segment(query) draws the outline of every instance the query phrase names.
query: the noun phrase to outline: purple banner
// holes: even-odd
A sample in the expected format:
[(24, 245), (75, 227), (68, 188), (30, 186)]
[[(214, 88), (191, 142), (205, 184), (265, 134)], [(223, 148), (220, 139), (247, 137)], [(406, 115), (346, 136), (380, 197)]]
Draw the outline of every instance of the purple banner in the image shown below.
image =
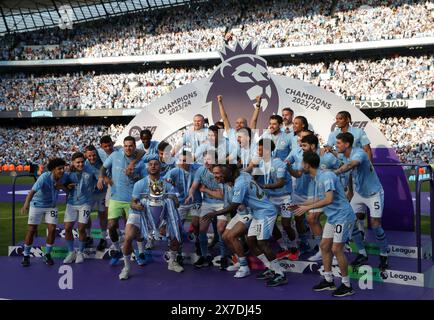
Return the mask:
[[(382, 224), (385, 230), (414, 231), (414, 210), (412, 197), (406, 177), (403, 168), (399, 166), (393, 166), (389, 167), (383, 166), (376, 166), (375, 168), (383, 186), (385, 195), (384, 202), (384, 208)], [(398, 157), (392, 148), (373, 148), (372, 153), (373, 151), (374, 164), (377, 163), (385, 164), (390, 163), (399, 163)]]

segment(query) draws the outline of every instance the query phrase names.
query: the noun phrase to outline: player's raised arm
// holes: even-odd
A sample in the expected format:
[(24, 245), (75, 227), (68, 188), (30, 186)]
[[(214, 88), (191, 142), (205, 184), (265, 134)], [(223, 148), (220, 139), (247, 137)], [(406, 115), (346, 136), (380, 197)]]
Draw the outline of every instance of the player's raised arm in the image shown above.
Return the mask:
[(257, 96), (256, 98), (256, 102), (254, 111), (252, 115), (252, 117), (250, 121), (250, 128), (252, 129), (256, 129), (258, 116), (259, 116), (260, 109), (262, 97), (261, 96)]
[(227, 114), (224, 108), (222, 95), (218, 95), (217, 98), (217, 100), (219, 108), (220, 115), (223, 121), (225, 129), (226, 132), (229, 133), (231, 128), (231, 125), (228, 118)]

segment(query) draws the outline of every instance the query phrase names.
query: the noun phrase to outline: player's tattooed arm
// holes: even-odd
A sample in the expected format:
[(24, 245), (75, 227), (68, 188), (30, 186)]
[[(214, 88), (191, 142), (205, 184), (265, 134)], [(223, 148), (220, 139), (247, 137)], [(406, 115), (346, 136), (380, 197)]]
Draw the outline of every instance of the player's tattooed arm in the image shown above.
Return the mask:
[(188, 196), (185, 200), (185, 203), (183, 204), (189, 204), (190, 201), (194, 201), (194, 194), (198, 187), (199, 187), (200, 183), (198, 181), (194, 181), (190, 188)]
[(368, 157), (371, 162), (373, 161), (372, 156), (372, 151), (370, 145), (371, 144), (368, 144), (363, 146), (363, 150), (367, 153)]
[(178, 197), (176, 195), (172, 194), (167, 196), (169, 197), (168, 198), (172, 200), (173, 201), (176, 208), (179, 208), (180, 203)]
[(36, 192), (35, 190), (30, 190), (30, 191), (26, 197), (25, 201), (22, 208), (21, 209), (21, 214), (23, 214), (23, 215), (27, 214), (29, 209), (30, 203), (33, 197)]
[(107, 179), (107, 168), (106, 168), (103, 166), (101, 166), (100, 170), (100, 174), (98, 179), (97, 186), (98, 189), (101, 190), (104, 188), (104, 182), (106, 177)]
[(294, 170), (290, 161), (289, 160), (285, 160), (285, 163), (287, 163), (287, 169), (288, 171), (291, 175), (292, 176), (296, 178), (300, 178), (302, 176), (303, 172), (302, 170)]
[(340, 167), (333, 172), (338, 175), (346, 172), (352, 170), (352, 169), (360, 164), (360, 162), (356, 160), (353, 160), (349, 162), (345, 164), (344, 164)]
[(140, 161), (145, 154), (145, 151), (136, 149), (134, 158), (130, 163), (126, 169), (125, 172), (126, 175), (129, 176), (133, 174), (134, 172), (134, 168), (138, 161)]
[(350, 202), (354, 194), (353, 192), (352, 175), (349, 176), (348, 187), (348, 191), (346, 195), (347, 195), (348, 202), (349, 200)]
[(144, 210), (144, 207), (143, 207), (138, 199), (132, 198), (131, 203), (130, 205), (133, 210), (142, 211)]
[(322, 156), (327, 152), (332, 154), (337, 158), (339, 158), (339, 153), (337, 151), (333, 150), (333, 147), (326, 145), (325, 144), (323, 148), (320, 148), (320, 155)]

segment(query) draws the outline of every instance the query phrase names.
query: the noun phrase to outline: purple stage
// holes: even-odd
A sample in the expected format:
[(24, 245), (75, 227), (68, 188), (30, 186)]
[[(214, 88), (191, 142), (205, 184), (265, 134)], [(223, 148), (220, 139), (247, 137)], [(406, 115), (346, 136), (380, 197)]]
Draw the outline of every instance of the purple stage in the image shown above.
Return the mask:
[[(132, 262), (132, 277), (124, 282), (117, 279), (122, 266), (110, 267), (107, 260), (87, 260), (83, 265), (72, 265), (73, 273), (73, 289), (60, 290), (58, 284), (61, 275), (58, 271), (61, 265), (59, 261), (53, 266), (44, 265), (41, 259), (32, 259), (32, 264), (28, 269), (20, 266), (21, 259), (17, 257), (0, 257), (0, 298), (7, 299), (47, 299), (51, 300), (68, 299), (141, 299), (157, 300), (161, 299), (174, 300), (210, 300), (233, 299), (248, 300), (252, 299), (267, 300), (324, 299), (337, 299), (331, 297), (330, 292), (314, 293), (310, 288), (320, 280), (319, 275), (287, 273), (288, 285), (268, 289), (263, 282), (254, 278), (256, 271), (249, 278), (241, 279), (232, 278), (232, 273), (220, 271), (216, 268), (199, 270), (194, 270), (193, 266), (186, 266), (185, 271), (179, 274), (167, 270), (167, 264), (155, 262), (143, 267), (139, 267)], [(380, 283), (375, 282), (372, 290), (364, 290), (358, 289), (357, 281), (352, 281), (353, 286), (356, 290), (356, 295), (342, 299), (361, 300), (398, 299), (434, 299), (434, 289)], [(337, 279), (336, 284), (341, 281)]]
[[(21, 257), (0, 257), (0, 299), (47, 299), (51, 300), (66, 299), (109, 299), (184, 300), (256, 300), (334, 299), (329, 292), (315, 293), (310, 289), (322, 278), (317, 274), (307, 273), (303, 274), (290, 272), (286, 273), (289, 284), (274, 288), (267, 288), (264, 282), (254, 279), (258, 271), (254, 270), (249, 278), (235, 279), (232, 272), (220, 271), (216, 268), (197, 270), (191, 265), (186, 265), (183, 273), (179, 274), (167, 270), (167, 265), (164, 261), (161, 250), (155, 250), (154, 262), (144, 267), (139, 267), (132, 261), (132, 277), (126, 281), (117, 280), (122, 266), (110, 267), (108, 260), (89, 259), (80, 265), (71, 265), (73, 272), (73, 289), (60, 290), (59, 285), (61, 260), (55, 258), (55, 265), (50, 267), (43, 264), (42, 259), (32, 258), (30, 268), (24, 268), (20, 266)], [(373, 290), (359, 290), (358, 280), (351, 279), (352, 284), (356, 291), (356, 295), (342, 299), (349, 300), (412, 299), (416, 300), (434, 299), (434, 289), (420, 287), (379, 282), (373, 282)], [(387, 231), (390, 244), (405, 246), (416, 246), (415, 234), (411, 232)], [(406, 272), (416, 272), (417, 259), (390, 257), (390, 268)], [(10, 186), (0, 185), (0, 201), (11, 201)], [(428, 193), (422, 193), (422, 212), (429, 212)], [(426, 259), (422, 261), (422, 272), (432, 267), (432, 262)], [(369, 264), (375, 268), (378, 264), (378, 256), (370, 255)], [(34, 245), (45, 246), (45, 238), (36, 238)], [(63, 238), (56, 238), (55, 246), (65, 245)], [(374, 243), (374, 236), (368, 231), (367, 240)], [(31, 186), (17, 186), (17, 190), (29, 190)], [(430, 242), (430, 236), (423, 236), (422, 244)], [(24, 201), (25, 196), (24, 191), (22, 195), (17, 195), (17, 201)], [(191, 243), (186, 243), (184, 249), (192, 252)], [(93, 227), (98, 229), (99, 223), (94, 218)], [(165, 249), (164, 244), (160, 243), (158, 248)], [(340, 279), (336, 279), (336, 284), (340, 284)], [(349, 254), (349, 260), (354, 256)]]
[[(306, 299), (334, 299), (329, 292), (315, 293), (310, 288), (321, 279), (320, 274), (287, 272), (288, 285), (272, 288), (266, 287), (264, 281), (255, 280), (255, 276), (259, 271), (253, 270), (250, 277), (243, 279), (235, 279), (232, 272), (222, 271), (215, 268), (197, 270), (191, 265), (186, 265), (184, 273), (178, 274), (168, 270), (161, 250), (166, 248), (165, 241), (157, 243), (157, 249), (153, 251), (154, 261), (141, 268), (133, 261), (131, 262), (132, 270), (131, 278), (125, 282), (117, 279), (123, 264), (111, 268), (108, 260), (89, 259), (80, 265), (72, 264), (73, 276), (73, 289), (60, 290), (58, 283), (63, 274), (59, 274), (59, 269), (62, 264), (60, 259), (55, 259), (55, 266), (46, 266), (40, 258), (32, 258), (30, 268), (24, 268), (20, 266), (21, 257), (0, 257), (0, 298), (10, 299), (136, 299), (157, 300), (161, 299), (174, 300), (223, 300), (283, 300)], [(343, 299), (358, 300), (401, 299), (434, 299), (434, 289), (389, 283), (373, 282), (373, 290), (363, 290), (359, 288), (358, 280), (352, 279), (352, 284), (357, 294)], [(390, 269), (406, 272), (416, 272), (417, 260), (409, 258), (389, 257)], [(391, 243), (411, 246), (415, 244), (414, 233), (404, 232), (387, 232)], [(375, 268), (379, 262), (379, 256), (369, 255), (369, 264)], [(423, 272), (432, 267), (433, 262), (425, 258), (422, 262)], [(191, 252), (193, 247), (191, 242), (184, 245), (185, 252)], [(44, 238), (37, 238), (34, 245), (44, 245)], [(64, 245), (64, 239), (56, 238), (56, 245)], [(368, 231), (368, 241), (372, 240), (372, 234)], [(348, 254), (349, 261), (354, 258), (354, 254)], [(422, 242), (426, 243), (429, 239), (425, 236)], [(218, 255), (217, 247), (211, 251)], [(336, 284), (340, 284), (340, 279), (336, 278)]]

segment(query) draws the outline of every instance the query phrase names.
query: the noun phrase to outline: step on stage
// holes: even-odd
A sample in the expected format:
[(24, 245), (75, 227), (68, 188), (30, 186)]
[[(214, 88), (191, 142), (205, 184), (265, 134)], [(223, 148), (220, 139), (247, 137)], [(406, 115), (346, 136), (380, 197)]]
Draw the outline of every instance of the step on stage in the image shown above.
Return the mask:
[[(280, 264), (287, 270), (288, 284), (273, 288), (266, 287), (264, 280), (254, 279), (261, 268), (257, 261), (250, 261), (255, 269), (249, 277), (242, 279), (235, 279), (232, 272), (222, 271), (215, 267), (196, 270), (186, 258), (184, 273), (177, 273), (168, 270), (164, 256), (167, 243), (161, 241), (153, 252), (153, 261), (141, 268), (132, 260), (131, 278), (124, 281), (117, 279), (124, 262), (115, 267), (109, 266), (108, 254), (93, 255), (82, 264), (72, 264), (66, 274), (60, 257), (55, 260), (55, 265), (49, 266), (44, 264), (38, 253), (44, 251), (42, 239), (37, 239), (30, 267), (24, 269), (20, 264), (22, 258), (18, 255), (22, 252), (16, 248), (10, 248), (10, 257), (0, 257), (0, 298), (5, 299), (115, 299), (216, 300), (261, 300), (334, 299), (329, 291), (316, 293), (310, 289), (321, 280), (321, 264), (306, 261), (307, 256), (302, 256), (299, 261), (290, 261), (283, 257)], [(373, 275), (372, 289), (360, 289), (359, 278), (367, 275), (365, 270), (350, 270), (351, 280), (356, 295), (340, 299), (356, 300), (407, 299), (421, 300), (434, 298), (432, 251), (428, 239), (423, 239), (423, 250), (422, 273), (416, 273), (417, 261), (414, 257), (415, 237), (414, 233), (388, 231), (390, 245), (390, 270), (377, 272), (378, 258), (375, 245), (371, 243), (372, 234), (368, 233), (367, 241), (370, 253), (369, 260)], [(334, 267), (335, 283), (340, 284), (338, 267)], [(73, 289), (60, 289), (65, 287), (65, 279), (67, 275), (72, 277), (68, 283)], [(186, 243), (185, 251), (192, 252), (193, 248), (191, 243)], [(56, 242), (60, 249), (64, 242), (62, 238), (57, 238)], [(355, 254), (348, 253), (349, 261)]]

